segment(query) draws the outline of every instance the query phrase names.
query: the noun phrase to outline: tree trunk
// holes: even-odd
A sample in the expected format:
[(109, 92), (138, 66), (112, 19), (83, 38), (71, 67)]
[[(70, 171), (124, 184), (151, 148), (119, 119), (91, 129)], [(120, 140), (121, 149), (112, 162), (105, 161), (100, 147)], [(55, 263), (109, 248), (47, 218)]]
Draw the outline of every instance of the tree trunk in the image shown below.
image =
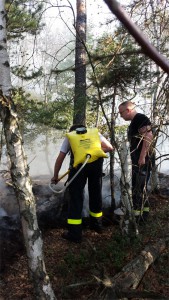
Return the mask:
[[(111, 207), (112, 211), (114, 211), (116, 207), (116, 205), (114, 193), (114, 184), (115, 178), (114, 170), (115, 160), (115, 156), (114, 151), (112, 152), (110, 152), (110, 178), (111, 196)], [(114, 89), (112, 106), (111, 117), (111, 126), (110, 124), (111, 143), (113, 145), (115, 145), (115, 119), (114, 115), (115, 109), (116, 91), (116, 86)]]
[(129, 143), (126, 141), (124, 141), (121, 146), (119, 150), (119, 153), (121, 165), (121, 178), (120, 182), (121, 190), (121, 200), (122, 204), (125, 208), (129, 216), (131, 216), (132, 206), (132, 199), (131, 180), (132, 176), (131, 165), (132, 165), (130, 156)]
[(129, 143), (125, 140), (124, 140), (118, 150), (119, 157), (121, 166), (121, 180), (120, 178), (121, 196), (120, 200), (122, 207), (119, 209), (115, 209), (114, 213), (120, 216), (120, 226), (123, 234), (130, 234), (130, 232), (129, 228), (134, 225), (135, 230), (135, 234), (138, 235), (139, 233), (138, 228), (133, 211), (132, 190), (131, 186), (132, 176), (132, 164), (130, 154)]
[(74, 108), (74, 112), (73, 123), (76, 124), (81, 124), (85, 125), (86, 119), (86, 52), (85, 48), (86, 38), (86, 0), (77, 0), (77, 9), (76, 30), (76, 40), (75, 61), (75, 87)]
[(42, 242), (41, 233), (38, 227), (36, 213), (36, 208), (35, 199), (32, 190), (32, 186), (28, 171), (28, 168), (26, 158), (23, 147), (23, 141), (20, 133), (16, 110), (11, 95), (11, 83), (9, 61), (6, 43), (6, 21), (5, 0), (1, 0), (0, 3), (0, 77), (0, 113), (5, 135), (7, 150), (10, 158), (11, 166), (11, 176), (17, 199), (19, 206), (21, 218), (23, 233), (28, 259), (30, 275), (34, 286), (35, 298), (40, 300), (47, 299), (56, 299), (50, 284), (49, 278), (46, 272), (45, 267), (42, 248)]
[[(138, 286), (145, 273), (153, 262), (155, 261), (166, 247), (167, 239), (162, 239), (160, 240), (154, 244), (147, 245), (143, 251), (142, 250), (141, 254), (134, 259), (125, 266), (120, 273), (117, 274), (111, 279), (101, 281), (105, 289), (106, 287), (103, 297), (104, 300), (113, 299), (122, 299), (123, 297), (127, 297), (127, 293), (129, 293), (131, 288), (132, 290), (138, 288)], [(137, 298), (137, 292), (134, 297)]]

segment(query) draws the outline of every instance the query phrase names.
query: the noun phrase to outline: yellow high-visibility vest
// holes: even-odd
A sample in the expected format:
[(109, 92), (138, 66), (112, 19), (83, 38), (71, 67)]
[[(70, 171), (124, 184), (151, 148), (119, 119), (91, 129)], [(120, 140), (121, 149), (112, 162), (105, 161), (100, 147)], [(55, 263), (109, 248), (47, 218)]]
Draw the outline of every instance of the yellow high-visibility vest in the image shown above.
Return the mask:
[(101, 144), (99, 135), (98, 130), (97, 128), (87, 128), (87, 132), (85, 133), (76, 133), (76, 130), (68, 133), (66, 135), (69, 141), (74, 157), (74, 162), (73, 167), (77, 167), (77, 165), (78, 165), (85, 162), (88, 153), (91, 156), (89, 160), (88, 159), (88, 163), (90, 163), (96, 160), (101, 157), (106, 158), (107, 158), (107, 156), (103, 150), (101, 148)]

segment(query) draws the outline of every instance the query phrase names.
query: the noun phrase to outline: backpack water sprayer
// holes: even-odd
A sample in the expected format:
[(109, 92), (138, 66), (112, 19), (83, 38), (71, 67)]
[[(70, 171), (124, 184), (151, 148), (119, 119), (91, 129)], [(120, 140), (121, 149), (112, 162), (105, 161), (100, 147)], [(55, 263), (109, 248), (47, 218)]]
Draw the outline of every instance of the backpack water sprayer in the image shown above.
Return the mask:
[[(99, 133), (97, 128), (90, 128), (88, 129), (85, 127), (81, 128), (77, 128), (77, 129), (66, 134), (67, 139), (68, 138), (73, 155), (74, 159), (73, 167), (76, 168), (79, 164), (83, 164), (82, 165), (73, 177), (71, 178), (66, 187), (59, 191), (54, 190), (51, 186), (51, 183), (49, 186), (51, 190), (55, 193), (61, 193), (65, 191), (65, 190), (71, 183), (75, 178), (81, 171), (87, 163), (90, 163), (96, 161), (99, 157), (107, 158), (107, 156), (105, 152), (101, 149), (101, 145)], [(66, 173), (60, 177), (59, 180), (64, 177), (67, 173)]]

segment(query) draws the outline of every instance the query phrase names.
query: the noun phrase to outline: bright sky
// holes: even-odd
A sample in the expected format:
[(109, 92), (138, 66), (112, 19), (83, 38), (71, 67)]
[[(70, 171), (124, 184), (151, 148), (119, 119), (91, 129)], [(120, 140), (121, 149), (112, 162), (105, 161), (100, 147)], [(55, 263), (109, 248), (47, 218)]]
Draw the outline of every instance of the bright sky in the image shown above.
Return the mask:
[[(51, 30), (56, 30), (56, 25), (61, 31), (64, 26), (65, 28), (63, 20), (67, 23), (68, 24), (72, 24), (73, 18), (73, 13), (69, 6), (70, 6), (67, 0), (51, 0), (50, 3), (54, 6), (46, 12), (46, 17), (49, 18), (48, 23), (49, 24), (50, 22)], [(87, 21), (88, 25), (94, 24), (93, 25), (96, 31), (98, 27), (99, 31), (100, 29), (100, 25), (103, 25), (106, 21), (106, 19), (111, 19), (113, 16), (112, 12), (109, 9), (107, 5), (104, 1), (105, 0), (86, 0), (87, 14)], [(74, 10), (75, 15), (76, 13), (76, 0), (72, 0), (68, 1), (70, 2)], [(118, 1), (121, 5), (128, 4), (132, 1), (130, 0), (120, 0)], [(58, 8), (56, 7), (56, 3), (63, 6), (60, 9), (61, 15), (63, 19), (62, 21), (60, 17)], [(103, 27), (102, 32), (104, 29)]]

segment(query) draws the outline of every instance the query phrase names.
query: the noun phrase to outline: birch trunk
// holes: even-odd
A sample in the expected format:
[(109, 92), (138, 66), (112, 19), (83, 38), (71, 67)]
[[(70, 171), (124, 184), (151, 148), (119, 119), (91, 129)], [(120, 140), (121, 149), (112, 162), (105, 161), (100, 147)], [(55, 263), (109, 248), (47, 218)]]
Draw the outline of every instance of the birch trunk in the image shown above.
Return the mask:
[(126, 141), (124, 141), (121, 146), (120, 149), (119, 153), (121, 164), (121, 178), (120, 182), (121, 190), (121, 201), (126, 210), (130, 217), (131, 216), (132, 202), (132, 191), (131, 187), (132, 169), (131, 170), (132, 165), (130, 155), (129, 147), (129, 143)]
[[(112, 212), (115, 208), (116, 206), (114, 190), (115, 183), (114, 185), (115, 177), (114, 170), (115, 160), (115, 156), (114, 151), (112, 152), (110, 152), (110, 178), (111, 196), (111, 206)], [(114, 91), (112, 101), (113, 99), (112, 103), (111, 120), (111, 126), (110, 130), (111, 136), (111, 143), (112, 145), (115, 144), (115, 111), (115, 107), (116, 95), (117, 89), (118, 88), (114, 87)]]
[(29, 171), (23, 147), (23, 141), (20, 133), (17, 115), (14, 104), (12, 99), (10, 69), (6, 41), (6, 21), (5, 0), (1, 0), (0, 3), (0, 77), (0, 114), (3, 125), (5, 136), (7, 150), (10, 158), (11, 168), (11, 175), (20, 211), (24, 239), (27, 253), (30, 276), (34, 286), (35, 298), (40, 300), (47, 299), (56, 299), (49, 280), (45, 267), (42, 247), (43, 241), (42, 243), (41, 233), (38, 227), (36, 213), (36, 208), (35, 199), (33, 194), (31, 181), (29, 175)]
[(135, 218), (133, 211), (132, 190), (132, 164), (130, 154), (129, 142), (125, 140), (124, 140), (121, 145), (121, 146), (119, 150), (119, 155), (121, 166), (121, 177), (120, 181), (121, 193), (121, 197), (122, 209), (115, 209), (114, 213), (120, 216), (120, 226), (123, 233), (131, 234), (130, 233), (130, 223), (134, 223), (135, 233), (137, 236), (139, 233)]
[(160, 182), (158, 172), (158, 167), (156, 164), (152, 169), (150, 181), (151, 185), (151, 191), (155, 193), (158, 193), (160, 189)]

